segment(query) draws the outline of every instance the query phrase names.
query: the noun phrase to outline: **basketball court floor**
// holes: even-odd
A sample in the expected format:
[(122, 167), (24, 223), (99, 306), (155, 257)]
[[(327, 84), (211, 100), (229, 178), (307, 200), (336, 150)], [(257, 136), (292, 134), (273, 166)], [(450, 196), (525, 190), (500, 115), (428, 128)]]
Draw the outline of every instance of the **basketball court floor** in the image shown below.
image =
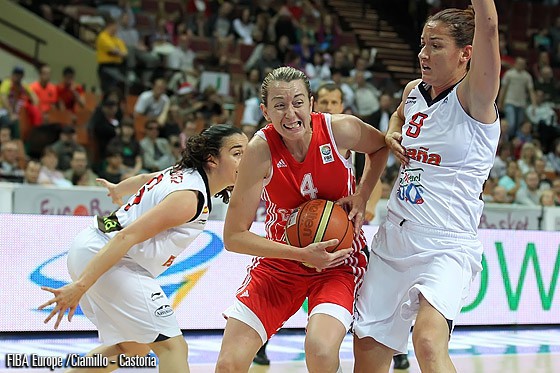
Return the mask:
[[(560, 327), (546, 328), (510, 328), (506, 329), (494, 327), (483, 329), (466, 328), (455, 330), (450, 345), (450, 351), (458, 372), (473, 373), (496, 373), (500, 372), (515, 373), (547, 373), (560, 372)], [(99, 344), (95, 333), (10, 334), (0, 333), (0, 372), (4, 373), (16, 369), (7, 367), (6, 357), (13, 353), (29, 355), (34, 354), (42, 356), (62, 356), (64, 360), (71, 353), (83, 354)], [(250, 372), (255, 373), (265, 372), (276, 373), (306, 372), (303, 349), (304, 335), (301, 331), (288, 330), (280, 333), (271, 339), (267, 351), (272, 362), (270, 367), (252, 366)], [(189, 346), (189, 358), (192, 373), (213, 373), (220, 347), (221, 332), (186, 332), (185, 337)], [(352, 372), (352, 339), (349, 334), (344, 340), (341, 350), (342, 367), (344, 372)], [(409, 343), (411, 367), (407, 372), (420, 372)], [(127, 368), (119, 371), (156, 372), (155, 368)], [(49, 372), (52, 370), (36, 368), (32, 369), (19, 368), (17, 372)], [(56, 373), (64, 369), (54, 369)], [(394, 372), (404, 372), (402, 369)]]

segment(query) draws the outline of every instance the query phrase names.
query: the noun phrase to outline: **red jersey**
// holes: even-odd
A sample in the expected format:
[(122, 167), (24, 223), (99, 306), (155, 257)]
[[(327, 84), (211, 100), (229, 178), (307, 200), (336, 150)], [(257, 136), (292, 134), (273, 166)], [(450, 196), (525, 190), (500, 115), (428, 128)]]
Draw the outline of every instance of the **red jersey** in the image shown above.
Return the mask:
[[(266, 140), (270, 149), (271, 157), (271, 170), (270, 175), (265, 181), (262, 197), (266, 205), (266, 217), (265, 226), (267, 239), (285, 243), (284, 237), (286, 222), (292, 210), (308, 200), (315, 199), (325, 199), (335, 201), (354, 193), (356, 183), (351, 160), (338, 152), (331, 126), (331, 114), (311, 113), (313, 133), (308, 151), (303, 162), (296, 161), (284, 144), (280, 136), (270, 123), (256, 134)], [(367, 260), (363, 250), (366, 245), (366, 240), (362, 230), (354, 239), (353, 246), (353, 255), (345, 262), (357, 276), (361, 276), (365, 268)], [(316, 272), (298, 262), (290, 260), (263, 258), (258, 258), (259, 261), (290, 272)]]
[(75, 96), (74, 89), (79, 96), (84, 96), (84, 91), (81, 85), (77, 84), (70, 86), (66, 85), (63, 81), (57, 85), (57, 93), (59, 98), (63, 103), (65, 109), (75, 113), (76, 109), (75, 107), (78, 102), (77, 98)]

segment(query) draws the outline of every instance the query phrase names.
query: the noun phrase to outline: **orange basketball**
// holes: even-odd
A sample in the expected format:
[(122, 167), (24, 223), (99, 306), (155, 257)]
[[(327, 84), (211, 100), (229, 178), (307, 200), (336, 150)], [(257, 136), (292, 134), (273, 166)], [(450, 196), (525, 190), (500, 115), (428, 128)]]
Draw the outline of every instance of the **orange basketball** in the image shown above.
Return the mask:
[(299, 247), (304, 247), (310, 244), (337, 238), (340, 242), (334, 247), (329, 247), (328, 251), (333, 252), (339, 249), (350, 248), (352, 245), (354, 228), (352, 222), (348, 219), (348, 215), (342, 207), (331, 201), (320, 199), (315, 199), (304, 203), (295, 209), (294, 209), (289, 218), (286, 225), (285, 237), (288, 244)]

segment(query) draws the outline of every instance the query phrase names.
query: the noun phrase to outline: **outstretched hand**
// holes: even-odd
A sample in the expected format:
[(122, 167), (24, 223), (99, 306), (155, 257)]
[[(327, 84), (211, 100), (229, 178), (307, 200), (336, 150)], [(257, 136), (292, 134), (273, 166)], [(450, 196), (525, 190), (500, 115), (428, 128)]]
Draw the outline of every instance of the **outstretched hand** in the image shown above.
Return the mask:
[(111, 197), (113, 203), (119, 206), (123, 204), (122, 197), (117, 191), (116, 188), (117, 185), (108, 181), (105, 179), (101, 178), (97, 178), (96, 181), (99, 185), (104, 187), (108, 190), (107, 196)]
[(402, 134), (398, 132), (391, 132), (393, 133), (388, 133), (385, 137), (386, 144), (393, 154), (400, 162), (403, 165), (409, 165), (409, 159), (406, 153), (405, 148), (401, 145), (402, 139)]
[(342, 264), (350, 255), (352, 251), (352, 248), (338, 250), (332, 253), (328, 252), (327, 249), (337, 245), (339, 241), (338, 239), (332, 239), (328, 241), (313, 243), (302, 249), (306, 251), (307, 257), (303, 263), (314, 268), (319, 272), (325, 269), (335, 267)]
[(351, 194), (352, 195), (339, 199), (336, 203), (342, 206), (348, 214), (348, 219), (352, 221), (354, 228), (354, 235), (359, 235), (361, 227), (362, 227), (366, 213), (367, 199), (364, 199), (362, 195), (358, 193)]
[(67, 310), (69, 310), (68, 317), (68, 321), (71, 321), (78, 306), (80, 300), (84, 293), (84, 291), (78, 287), (76, 283), (71, 283), (61, 288), (57, 289), (50, 288), (42, 285), (41, 289), (49, 292), (53, 294), (54, 298), (51, 299), (38, 307), (39, 311), (50, 305), (56, 303), (56, 305), (44, 321), (45, 324), (49, 322), (54, 316), (58, 314), (54, 327), (54, 329), (57, 329)]

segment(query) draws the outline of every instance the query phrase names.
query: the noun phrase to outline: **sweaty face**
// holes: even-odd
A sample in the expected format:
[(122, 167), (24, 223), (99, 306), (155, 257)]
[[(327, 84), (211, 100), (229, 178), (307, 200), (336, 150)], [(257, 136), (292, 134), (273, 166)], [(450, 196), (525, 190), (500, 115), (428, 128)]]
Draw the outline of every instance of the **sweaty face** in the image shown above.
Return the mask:
[(422, 74), (422, 80), (431, 85), (436, 87), (450, 85), (454, 83), (466, 73), (466, 64), (468, 61), (464, 54), (464, 49), (457, 47), (454, 40), (450, 35), (448, 27), (444, 24), (438, 21), (432, 21), (427, 23), (423, 30), (421, 38), (421, 49), (418, 55)]
[(261, 109), (266, 119), (272, 123), (277, 132), (287, 139), (297, 139), (310, 129), (311, 112), (313, 103), (313, 99), (309, 100), (309, 93), (303, 80), (294, 80), (289, 82), (279, 81), (275, 81), (271, 83), (268, 89), (268, 100), (267, 105), (261, 104)]
[(239, 164), (246, 148), (248, 141), (246, 134), (234, 134), (223, 139), (218, 162), (220, 176), (221, 174), (230, 186), (234, 185), (237, 175)]
[(333, 114), (341, 114), (344, 109), (341, 92), (337, 89), (332, 91), (328, 91), (327, 89), (320, 89), (317, 95), (317, 100), (315, 103), (315, 110), (319, 112), (323, 112)]

